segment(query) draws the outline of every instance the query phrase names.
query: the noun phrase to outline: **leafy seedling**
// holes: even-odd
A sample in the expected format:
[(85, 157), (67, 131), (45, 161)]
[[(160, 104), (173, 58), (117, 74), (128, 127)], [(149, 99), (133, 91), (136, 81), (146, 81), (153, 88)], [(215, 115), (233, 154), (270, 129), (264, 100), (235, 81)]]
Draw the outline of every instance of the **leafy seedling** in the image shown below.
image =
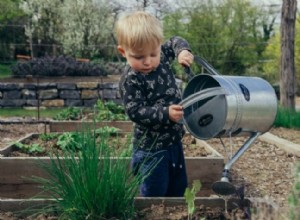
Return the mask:
[(120, 129), (113, 127), (107, 126), (103, 126), (105, 127), (101, 127), (95, 130), (95, 133), (98, 134), (109, 134), (111, 135), (116, 134), (121, 131)]
[(56, 133), (44, 133), (46, 134), (42, 134), (39, 136), (42, 141), (49, 141), (54, 139), (58, 137), (60, 135)]
[(66, 150), (71, 150), (75, 152), (76, 151), (81, 149), (80, 140), (81, 140), (80, 133), (74, 132), (66, 132), (64, 133), (58, 137), (57, 145), (59, 146), (61, 150), (65, 151)]
[(193, 214), (194, 214), (195, 208), (195, 201), (196, 195), (200, 190), (201, 186), (201, 182), (198, 180), (194, 180), (193, 183), (191, 190), (188, 186), (186, 189), (184, 195), (187, 204), (188, 210), (188, 219), (191, 219)]
[(65, 109), (64, 109), (53, 118), (55, 120), (61, 121), (66, 120), (77, 120), (81, 119), (81, 114), (80, 114), (81, 112), (80, 108), (74, 107), (69, 107)]
[(18, 149), (21, 149), (19, 150), (25, 153), (32, 154), (38, 153), (42, 153), (46, 150), (44, 148), (37, 144), (33, 144), (29, 145), (18, 142), (16, 142), (15, 145)]

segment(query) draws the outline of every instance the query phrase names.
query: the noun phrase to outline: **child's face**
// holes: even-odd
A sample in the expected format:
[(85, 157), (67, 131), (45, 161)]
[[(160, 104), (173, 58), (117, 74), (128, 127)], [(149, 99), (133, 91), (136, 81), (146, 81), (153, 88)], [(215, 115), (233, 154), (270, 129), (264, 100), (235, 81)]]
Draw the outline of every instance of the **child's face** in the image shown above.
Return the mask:
[(122, 56), (126, 58), (129, 65), (136, 71), (146, 74), (150, 73), (152, 71), (157, 68), (160, 62), (160, 55), (161, 49), (160, 45), (156, 47), (149, 47), (145, 49), (141, 50), (137, 50), (129, 49), (131, 48), (126, 49), (120, 46), (118, 46), (118, 50), (122, 55)]

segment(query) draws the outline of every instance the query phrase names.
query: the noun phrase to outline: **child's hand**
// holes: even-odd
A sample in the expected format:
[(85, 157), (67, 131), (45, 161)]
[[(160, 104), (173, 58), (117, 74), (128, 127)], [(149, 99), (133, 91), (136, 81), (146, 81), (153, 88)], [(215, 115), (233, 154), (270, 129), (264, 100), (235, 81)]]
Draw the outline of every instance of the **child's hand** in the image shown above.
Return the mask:
[(178, 61), (181, 65), (186, 66), (190, 66), (191, 63), (192, 65), (194, 58), (194, 57), (192, 53), (187, 50), (183, 50), (179, 53), (178, 57)]
[(178, 122), (183, 116), (183, 107), (180, 105), (170, 105), (169, 108), (169, 119), (175, 122)]

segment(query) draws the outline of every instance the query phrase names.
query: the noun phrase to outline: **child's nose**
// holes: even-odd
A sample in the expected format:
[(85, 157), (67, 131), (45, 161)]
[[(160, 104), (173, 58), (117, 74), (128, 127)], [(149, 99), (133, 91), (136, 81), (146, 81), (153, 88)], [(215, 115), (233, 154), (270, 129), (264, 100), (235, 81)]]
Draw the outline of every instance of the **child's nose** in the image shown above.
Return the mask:
[(151, 62), (151, 58), (149, 57), (147, 57), (145, 58), (143, 63), (145, 64), (143, 65), (149, 65)]

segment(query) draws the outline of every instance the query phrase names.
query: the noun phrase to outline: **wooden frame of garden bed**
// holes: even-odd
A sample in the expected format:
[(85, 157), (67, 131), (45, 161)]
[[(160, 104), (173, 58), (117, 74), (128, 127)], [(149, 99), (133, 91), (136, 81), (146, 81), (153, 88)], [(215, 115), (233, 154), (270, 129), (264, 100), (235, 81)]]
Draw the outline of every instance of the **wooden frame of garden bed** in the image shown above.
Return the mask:
[[(41, 191), (38, 185), (31, 180), (30, 177), (36, 176), (47, 177), (42, 168), (36, 163), (40, 160), (47, 163), (50, 163), (50, 157), (7, 157), (8, 153), (14, 150), (15, 146), (12, 144), (0, 150), (0, 152), (3, 156), (0, 159), (0, 198), (29, 198), (35, 195)], [(212, 154), (205, 157), (185, 157), (189, 185), (192, 185), (193, 180), (200, 180), (202, 184), (202, 188), (199, 196), (207, 196), (213, 193), (211, 187), (214, 182), (220, 179), (224, 164), (224, 157), (205, 142), (198, 139), (196, 139), (197, 143), (205, 146), (206, 150)], [(22, 143), (22, 142), (33, 135), (40, 135), (38, 134), (29, 134), (17, 141)], [(130, 160), (132, 158), (127, 157), (121, 159)], [(113, 159), (119, 159), (118, 157)]]
[[(30, 208), (44, 208), (55, 201), (52, 199), (0, 199), (0, 210), (3, 212), (21, 212), (26, 210), (29, 215), (30, 213)], [(150, 208), (154, 205), (158, 206), (162, 205), (165, 207), (188, 206), (187, 205), (185, 198), (181, 197), (135, 197), (134, 202), (135, 210), (140, 211), (146, 208)], [(235, 198), (229, 198), (225, 199), (220, 197), (211, 198), (207, 197), (196, 197), (194, 201), (195, 206), (201, 206), (213, 208), (218, 208), (230, 210), (237, 208), (237, 204), (242, 201)], [(275, 214), (279, 211), (277, 205), (268, 200), (260, 198), (245, 198), (243, 201), (243, 207), (252, 207), (261, 208), (262, 211), (267, 210), (269, 214)]]
[(93, 127), (99, 128), (98, 127), (108, 126), (118, 128), (122, 131), (125, 132), (132, 132), (133, 124), (131, 121), (104, 121), (100, 122), (82, 121), (50, 121), (49, 124), (49, 128), (50, 132), (65, 132), (76, 131), (80, 131), (84, 128), (88, 127), (92, 128)]

